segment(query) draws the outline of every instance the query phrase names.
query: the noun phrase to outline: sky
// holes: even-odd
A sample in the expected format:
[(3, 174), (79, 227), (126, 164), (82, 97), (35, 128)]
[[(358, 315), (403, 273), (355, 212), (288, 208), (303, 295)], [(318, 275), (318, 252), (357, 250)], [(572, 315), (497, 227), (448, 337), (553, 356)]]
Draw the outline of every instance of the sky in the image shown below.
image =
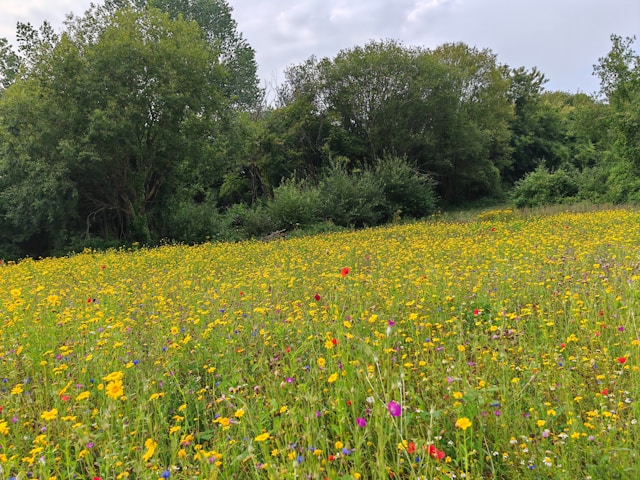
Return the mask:
[[(311, 56), (332, 58), (341, 50), (364, 44), (372, 40), (395, 39), (407, 46), (434, 48), (445, 43), (460, 42), (494, 52), (500, 63), (515, 67), (538, 68), (548, 80), (545, 89), (592, 94), (598, 90), (598, 79), (592, 75), (594, 64), (611, 49), (610, 35), (640, 36), (640, 0), (273, 0), (229, 0), (239, 31), (255, 51), (262, 85), (269, 90), (284, 80), (284, 70), (289, 66), (301, 63)], [(81, 16), (92, 0), (0, 0), (0, 35), (14, 44), (16, 22), (28, 22), (37, 28), (46, 19), (59, 32), (65, 17), (70, 12)], [(640, 52), (640, 37), (635, 44), (635, 50)]]

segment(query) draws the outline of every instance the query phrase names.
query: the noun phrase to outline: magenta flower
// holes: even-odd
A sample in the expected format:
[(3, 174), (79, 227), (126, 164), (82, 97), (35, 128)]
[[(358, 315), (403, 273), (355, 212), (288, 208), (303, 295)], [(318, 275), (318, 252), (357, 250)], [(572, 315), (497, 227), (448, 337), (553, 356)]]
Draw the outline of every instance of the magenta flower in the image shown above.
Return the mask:
[(362, 428), (366, 427), (367, 423), (365, 419), (360, 417), (359, 416), (356, 420), (357, 425)]
[(400, 404), (394, 401), (390, 401), (388, 404), (388, 410), (391, 416), (395, 417), (400, 416), (402, 412), (402, 408)]

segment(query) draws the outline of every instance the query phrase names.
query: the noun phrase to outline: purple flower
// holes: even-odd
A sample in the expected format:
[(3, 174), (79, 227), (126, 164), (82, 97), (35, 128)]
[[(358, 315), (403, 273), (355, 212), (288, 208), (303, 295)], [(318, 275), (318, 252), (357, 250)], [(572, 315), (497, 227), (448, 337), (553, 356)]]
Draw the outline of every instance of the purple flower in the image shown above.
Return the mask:
[(400, 404), (392, 400), (388, 404), (388, 410), (391, 416), (395, 417), (400, 416), (402, 412), (402, 408)]
[(367, 423), (365, 419), (360, 417), (359, 416), (356, 420), (357, 425), (362, 428), (366, 427)]

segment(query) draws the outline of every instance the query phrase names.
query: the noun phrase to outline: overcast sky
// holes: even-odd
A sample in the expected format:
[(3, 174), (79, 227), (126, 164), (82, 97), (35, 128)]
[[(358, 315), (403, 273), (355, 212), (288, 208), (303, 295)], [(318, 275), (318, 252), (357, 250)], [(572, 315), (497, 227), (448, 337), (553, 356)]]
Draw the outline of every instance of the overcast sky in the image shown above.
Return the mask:
[[(610, 50), (610, 34), (625, 36), (640, 35), (640, 0), (273, 0), (229, 0), (239, 30), (255, 50), (263, 86), (283, 81), (283, 71), (288, 65), (301, 63), (312, 55), (332, 57), (342, 49), (364, 44), (370, 40), (397, 39), (406, 45), (433, 48), (444, 43), (462, 41), (469, 45), (492, 50), (498, 57), (498, 61), (513, 67), (537, 67), (549, 79), (546, 89), (591, 93), (598, 89), (598, 81), (592, 74), (593, 64)], [(0, 0), (0, 36), (14, 43), (16, 21), (28, 22), (37, 27), (46, 19), (59, 31), (66, 13), (83, 14), (91, 0)], [(636, 51), (640, 51), (640, 39), (635, 42)]]

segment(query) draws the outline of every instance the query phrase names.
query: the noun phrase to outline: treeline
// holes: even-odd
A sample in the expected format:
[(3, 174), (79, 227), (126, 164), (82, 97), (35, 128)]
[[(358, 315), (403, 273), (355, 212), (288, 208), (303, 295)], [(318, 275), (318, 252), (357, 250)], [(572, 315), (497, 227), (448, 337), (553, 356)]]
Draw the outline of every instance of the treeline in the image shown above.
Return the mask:
[(612, 50), (593, 67), (602, 85), (599, 96), (545, 91), (546, 78), (537, 69), (515, 68), (499, 63), (495, 53), (462, 44), (447, 44), (434, 49), (408, 47), (391, 40), (346, 49), (332, 59), (312, 59), (288, 69), (273, 105), (267, 105), (258, 81), (254, 51), (237, 30), (230, 6), (223, 0), (109, 0), (79, 16), (69, 16), (62, 34), (56, 34), (47, 23), (37, 30), (28, 24), (17, 24), (17, 50), (0, 38), (0, 258), (49, 255), (90, 246), (112, 246), (132, 242), (236, 240), (284, 230), (372, 226), (400, 218), (421, 218), (439, 209), (482, 201), (513, 201), (518, 207), (570, 201), (640, 202), (640, 58), (633, 49), (633, 39), (612, 36)]

